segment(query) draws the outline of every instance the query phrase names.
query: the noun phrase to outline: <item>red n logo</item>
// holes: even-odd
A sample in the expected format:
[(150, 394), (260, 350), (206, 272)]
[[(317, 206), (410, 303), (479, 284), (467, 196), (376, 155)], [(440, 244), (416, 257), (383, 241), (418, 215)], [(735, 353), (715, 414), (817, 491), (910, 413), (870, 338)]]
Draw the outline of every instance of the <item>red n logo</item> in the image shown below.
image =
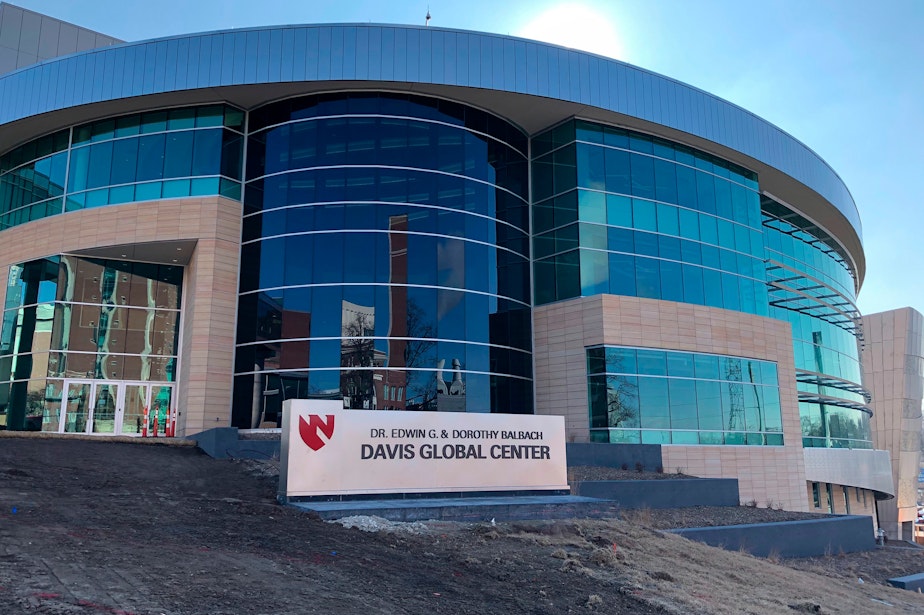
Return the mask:
[(335, 415), (326, 415), (326, 423), (323, 419), (321, 415), (310, 414), (307, 422), (303, 416), (299, 416), (299, 433), (302, 439), (308, 447), (315, 451), (323, 447), (327, 442), (320, 437), (319, 432), (329, 439), (333, 436)]

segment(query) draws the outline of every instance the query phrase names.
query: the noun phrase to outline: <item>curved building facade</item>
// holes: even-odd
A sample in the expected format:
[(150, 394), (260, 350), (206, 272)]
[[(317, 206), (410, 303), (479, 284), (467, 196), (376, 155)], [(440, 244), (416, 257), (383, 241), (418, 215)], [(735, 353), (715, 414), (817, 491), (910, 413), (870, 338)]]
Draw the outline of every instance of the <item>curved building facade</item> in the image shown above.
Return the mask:
[[(666, 465), (703, 476), (739, 476), (744, 496), (800, 509), (811, 507), (813, 485), (831, 485), (818, 462), (807, 470), (804, 450), (844, 449), (848, 465), (872, 458), (871, 407), (859, 363), (860, 318), (854, 303), (866, 270), (857, 207), (837, 174), (804, 144), (744, 110), (689, 86), (614, 60), (512, 37), (440, 29), (373, 25), (315, 25), (198, 34), (85, 50), (0, 75), (0, 244), (4, 309), (0, 346), (0, 409), (6, 429), (128, 434), (175, 428), (180, 436), (229, 425), (244, 429), (275, 424), (284, 399), (342, 399), (346, 408), (564, 414), (571, 441), (661, 444)], [(861, 472), (850, 488), (881, 497), (892, 488)]]

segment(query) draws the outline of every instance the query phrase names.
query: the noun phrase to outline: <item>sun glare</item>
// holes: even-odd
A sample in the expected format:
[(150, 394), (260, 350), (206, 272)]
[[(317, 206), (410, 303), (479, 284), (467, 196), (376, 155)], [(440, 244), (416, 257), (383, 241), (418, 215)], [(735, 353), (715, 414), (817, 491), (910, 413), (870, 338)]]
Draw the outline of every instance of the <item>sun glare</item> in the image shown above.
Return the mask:
[(583, 3), (571, 2), (559, 4), (545, 11), (523, 26), (516, 34), (523, 37), (560, 45), (619, 59), (624, 57), (623, 49), (615, 27), (607, 16)]

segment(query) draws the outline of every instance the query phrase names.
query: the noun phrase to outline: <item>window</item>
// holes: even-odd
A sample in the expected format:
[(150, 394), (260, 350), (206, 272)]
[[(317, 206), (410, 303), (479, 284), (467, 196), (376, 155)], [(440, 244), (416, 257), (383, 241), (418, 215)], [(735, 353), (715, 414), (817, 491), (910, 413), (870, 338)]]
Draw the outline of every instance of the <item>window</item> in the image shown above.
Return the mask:
[[(528, 204), (528, 139), (517, 128), (483, 112), (425, 98), (386, 94), (346, 93), (284, 100), (250, 112), (243, 233), (244, 239), (239, 314), (265, 312), (264, 318), (240, 318), (232, 424), (243, 426), (248, 422), (256, 372), (266, 373), (282, 362), (288, 371), (303, 370), (298, 394), (348, 398), (352, 407), (431, 410), (455, 400), (457, 410), (531, 411), (530, 221)], [(593, 168), (585, 187), (603, 189), (605, 156), (589, 146), (574, 147), (570, 139), (548, 144), (540, 167), (548, 172), (533, 187), (540, 203), (534, 210), (537, 300), (580, 296), (582, 282), (590, 288), (609, 288), (609, 262), (603, 250), (580, 252), (579, 232), (606, 248), (606, 195), (598, 190), (577, 190), (577, 158)], [(215, 145), (196, 127), (189, 164), (194, 176), (212, 176), (216, 168), (204, 152)], [(437, 400), (435, 381), (438, 366), (448, 387), (458, 375), (466, 395)]]
[(812, 492), (813, 504), (814, 508), (821, 508), (820, 495), (820, 485), (816, 482), (812, 482)]
[(727, 444), (781, 446), (783, 441), (778, 385), (774, 377), (767, 383), (761, 377), (764, 373), (776, 375), (776, 364), (754, 359), (655, 349), (608, 346), (586, 348), (591, 437), (594, 442), (623, 442), (638, 441), (664, 444)]

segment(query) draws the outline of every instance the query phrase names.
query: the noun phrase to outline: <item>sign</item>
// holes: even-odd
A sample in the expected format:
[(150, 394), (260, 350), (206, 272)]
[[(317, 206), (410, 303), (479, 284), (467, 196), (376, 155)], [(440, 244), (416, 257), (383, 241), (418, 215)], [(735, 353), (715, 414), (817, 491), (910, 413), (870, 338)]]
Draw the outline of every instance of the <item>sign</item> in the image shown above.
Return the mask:
[(365, 494), (483, 491), (567, 490), (564, 416), (391, 411), (343, 410), (341, 400), (286, 400), (283, 405), (279, 494), (284, 497)]

